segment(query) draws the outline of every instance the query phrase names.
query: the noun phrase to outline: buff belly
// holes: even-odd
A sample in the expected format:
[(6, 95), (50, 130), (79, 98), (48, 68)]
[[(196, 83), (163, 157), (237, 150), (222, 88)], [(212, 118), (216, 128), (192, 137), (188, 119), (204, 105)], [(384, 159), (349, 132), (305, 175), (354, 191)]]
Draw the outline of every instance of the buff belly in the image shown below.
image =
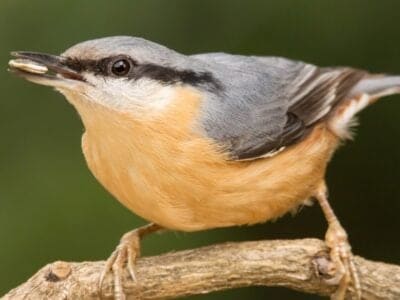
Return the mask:
[(163, 150), (159, 149), (143, 153), (130, 144), (118, 142), (118, 134), (112, 135), (114, 141), (96, 140), (87, 134), (83, 140), (83, 149), (90, 169), (103, 186), (130, 210), (148, 220), (170, 229), (190, 231), (212, 228), (257, 223), (276, 218), (295, 208), (305, 200), (311, 197), (323, 180), (327, 163), (337, 143), (337, 139), (326, 127), (321, 126), (314, 129), (306, 141), (291, 147), (271, 158), (262, 159), (251, 162), (231, 162), (224, 160), (214, 151), (216, 157), (200, 155), (199, 148), (212, 148), (204, 140), (188, 141), (178, 149)]

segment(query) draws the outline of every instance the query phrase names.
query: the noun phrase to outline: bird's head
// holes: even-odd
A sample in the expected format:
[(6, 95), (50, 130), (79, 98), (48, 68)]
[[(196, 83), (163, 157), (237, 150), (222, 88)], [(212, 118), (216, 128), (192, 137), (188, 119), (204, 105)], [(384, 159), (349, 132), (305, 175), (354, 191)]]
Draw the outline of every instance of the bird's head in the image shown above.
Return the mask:
[(139, 116), (156, 114), (169, 107), (175, 96), (177, 89), (182, 86), (191, 87), (207, 86), (213, 83), (212, 75), (205, 70), (201, 63), (158, 44), (139, 38), (123, 36), (117, 36), (92, 40), (80, 43), (70, 48), (59, 56), (33, 52), (11, 52), (15, 58), (9, 62), (10, 70), (26, 79), (35, 83), (54, 87), (63, 94), (79, 110), (80, 105), (86, 104), (105, 107), (114, 110), (132, 113)]

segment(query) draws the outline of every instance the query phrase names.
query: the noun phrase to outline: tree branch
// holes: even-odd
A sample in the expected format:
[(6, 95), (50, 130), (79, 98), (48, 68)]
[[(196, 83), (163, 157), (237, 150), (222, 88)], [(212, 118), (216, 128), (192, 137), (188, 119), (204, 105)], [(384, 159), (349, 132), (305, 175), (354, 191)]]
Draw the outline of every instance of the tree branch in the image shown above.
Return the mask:
[[(131, 281), (126, 281), (125, 291), (131, 300), (139, 297), (143, 299), (161, 299), (208, 293), (213, 291), (250, 286), (281, 286), (311, 294), (329, 295), (336, 289), (324, 280), (329, 279), (328, 270), (332, 267), (324, 242), (316, 239), (304, 239), (302, 240), (280, 240), (236, 243), (230, 243), (150, 257), (140, 258), (137, 263), (137, 276), (140, 286)], [(104, 265), (104, 261), (76, 263), (56, 262), (44, 267), (26, 282), (9, 292), (3, 299), (98, 299), (98, 279)], [(400, 266), (369, 261), (357, 256), (355, 260), (362, 284), (363, 299), (400, 299)], [(108, 275), (103, 288), (103, 298), (112, 298), (112, 278)], [(124, 275), (128, 278), (128, 272)]]

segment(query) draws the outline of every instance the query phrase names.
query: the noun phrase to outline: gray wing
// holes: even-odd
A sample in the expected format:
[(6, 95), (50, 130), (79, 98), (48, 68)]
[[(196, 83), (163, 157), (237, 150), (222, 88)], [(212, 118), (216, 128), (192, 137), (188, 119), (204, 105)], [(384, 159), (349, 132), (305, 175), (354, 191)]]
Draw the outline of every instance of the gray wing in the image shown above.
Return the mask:
[(303, 139), (314, 125), (325, 118), (334, 107), (343, 100), (352, 88), (367, 74), (363, 71), (349, 68), (319, 68), (313, 65), (276, 57), (253, 57), (233, 55), (221, 53), (211, 53), (191, 56), (208, 65), (210, 71), (221, 84), (221, 89), (216, 92), (208, 92), (208, 97), (203, 107), (202, 124), (208, 136), (226, 149), (232, 159), (238, 160), (245, 159), (252, 159), (269, 156), (283, 148), (293, 144)]

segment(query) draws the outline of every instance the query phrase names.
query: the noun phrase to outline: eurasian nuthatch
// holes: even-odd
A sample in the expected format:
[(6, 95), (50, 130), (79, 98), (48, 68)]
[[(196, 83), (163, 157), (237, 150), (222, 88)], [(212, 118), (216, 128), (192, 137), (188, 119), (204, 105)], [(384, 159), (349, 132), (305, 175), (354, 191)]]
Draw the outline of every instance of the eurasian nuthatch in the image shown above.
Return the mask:
[(346, 234), (328, 203), (324, 178), (327, 164), (341, 140), (348, 138), (354, 115), (382, 96), (400, 92), (400, 77), (371, 74), (365, 71), (346, 67), (321, 68), (311, 64), (277, 57), (244, 56), (219, 53), (184, 55), (152, 42), (140, 38), (117, 36), (88, 41), (75, 45), (59, 56), (30, 52), (12, 52), (15, 59), (10, 61), (10, 70), (30, 81), (53, 87), (64, 95), (80, 114), (86, 130), (82, 139), (83, 151), (90, 169), (103, 186), (130, 210), (154, 223), (125, 234), (119, 246), (109, 259), (99, 285), (111, 268), (114, 272), (116, 298), (123, 298), (121, 271), (126, 264), (134, 279), (134, 264), (139, 251), (140, 238), (146, 234), (163, 228), (185, 231), (192, 231), (265, 222), (283, 215), (313, 198), (319, 201), (328, 223), (326, 239), (335, 268), (335, 274), (339, 287), (334, 297), (343, 300), (350, 281), (354, 286), (355, 296), (360, 298), (360, 285)]

